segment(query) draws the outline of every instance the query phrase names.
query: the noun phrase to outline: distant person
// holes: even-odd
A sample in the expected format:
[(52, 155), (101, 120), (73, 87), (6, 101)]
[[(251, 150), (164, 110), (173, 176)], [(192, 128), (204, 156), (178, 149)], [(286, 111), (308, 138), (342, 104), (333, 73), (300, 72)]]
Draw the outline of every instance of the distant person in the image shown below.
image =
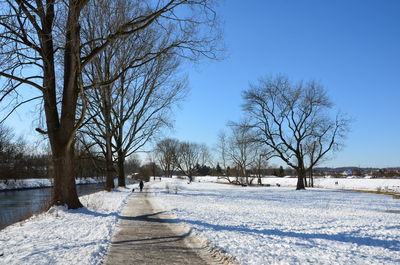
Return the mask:
[(142, 192), (144, 185), (143, 181), (141, 180), (139, 184), (140, 192)]

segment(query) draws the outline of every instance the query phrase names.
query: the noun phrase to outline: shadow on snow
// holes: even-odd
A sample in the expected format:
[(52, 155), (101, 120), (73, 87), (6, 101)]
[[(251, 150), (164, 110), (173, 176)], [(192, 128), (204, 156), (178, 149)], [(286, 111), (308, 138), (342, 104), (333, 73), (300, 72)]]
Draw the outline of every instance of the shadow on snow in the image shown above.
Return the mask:
[[(270, 236), (274, 236), (296, 238), (307, 240), (319, 239), (340, 242), (356, 244), (360, 246), (382, 247), (394, 251), (400, 251), (400, 241), (386, 240), (378, 239), (367, 237), (362, 237), (356, 236), (350, 233), (325, 234), (321, 233), (313, 233), (311, 234), (307, 233), (284, 231), (277, 229), (253, 229), (242, 226), (216, 225), (200, 221), (187, 220), (183, 219), (171, 219), (159, 218), (158, 216), (167, 212), (165, 211), (161, 211), (153, 214), (130, 217), (131, 216), (119, 216), (120, 219), (127, 220), (147, 222), (170, 223), (185, 223), (205, 227), (217, 231), (231, 231), (243, 233), (249, 233)], [(352, 232), (356, 234), (356, 231)]]

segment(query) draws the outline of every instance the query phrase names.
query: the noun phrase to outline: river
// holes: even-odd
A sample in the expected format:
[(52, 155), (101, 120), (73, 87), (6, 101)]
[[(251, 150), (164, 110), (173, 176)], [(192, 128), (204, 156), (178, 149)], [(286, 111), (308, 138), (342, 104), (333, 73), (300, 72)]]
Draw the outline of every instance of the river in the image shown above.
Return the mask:
[[(52, 194), (52, 188), (40, 188), (36, 189), (13, 190), (5, 191), (0, 191), (0, 230), (9, 225), (22, 220), (34, 214), (42, 212), (47, 206)], [(93, 184), (77, 185), (77, 191), (79, 196), (88, 194), (103, 190), (103, 183), (98, 184)]]

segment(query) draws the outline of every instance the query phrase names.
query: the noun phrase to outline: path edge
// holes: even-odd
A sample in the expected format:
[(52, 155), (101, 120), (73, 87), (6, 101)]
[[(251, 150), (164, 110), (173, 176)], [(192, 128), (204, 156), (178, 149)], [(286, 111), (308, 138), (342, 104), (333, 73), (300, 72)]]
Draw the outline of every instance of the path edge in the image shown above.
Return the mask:
[[(188, 234), (188, 236), (184, 239), (186, 244), (197, 252), (201, 258), (210, 264), (215, 264), (215, 263), (223, 265), (240, 265), (240, 263), (235, 256), (230, 255), (226, 251), (212, 243), (206, 238), (200, 234), (194, 231), (193, 227), (187, 224), (178, 223), (173, 225), (167, 224), (172, 231), (177, 234)], [(165, 209), (165, 207), (163, 206), (154, 199), (155, 195), (151, 192), (149, 192), (149, 196), (146, 197), (153, 208), (158, 208)], [(170, 216), (171, 219), (176, 219), (177, 217), (176, 213), (175, 213), (166, 209), (166, 213)]]

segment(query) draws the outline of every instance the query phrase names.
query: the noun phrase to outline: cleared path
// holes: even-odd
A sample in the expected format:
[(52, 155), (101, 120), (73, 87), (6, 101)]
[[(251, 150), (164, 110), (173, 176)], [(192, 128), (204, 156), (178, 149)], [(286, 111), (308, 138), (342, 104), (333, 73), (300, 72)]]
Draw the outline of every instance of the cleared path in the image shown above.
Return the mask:
[(205, 247), (198, 244), (194, 244), (192, 238), (190, 231), (185, 231), (175, 219), (171, 218), (171, 215), (161, 209), (155, 209), (149, 200), (148, 194), (145, 190), (144, 192), (135, 194), (128, 202), (122, 212), (117, 233), (112, 240), (112, 244), (109, 249), (107, 258), (105, 264), (109, 265), (124, 264), (150, 264), (159, 265), (188, 264), (196, 265), (215, 264), (220, 264), (210, 256), (204, 255)]

